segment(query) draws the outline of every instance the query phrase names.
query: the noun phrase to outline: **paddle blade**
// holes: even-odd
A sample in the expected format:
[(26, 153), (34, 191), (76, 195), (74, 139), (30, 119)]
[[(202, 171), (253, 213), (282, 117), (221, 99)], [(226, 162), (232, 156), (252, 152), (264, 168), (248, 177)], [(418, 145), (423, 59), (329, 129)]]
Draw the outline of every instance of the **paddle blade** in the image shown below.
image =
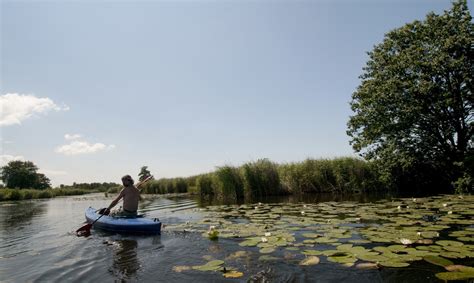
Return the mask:
[(83, 226), (76, 230), (77, 237), (78, 236), (86, 236), (90, 235), (90, 231), (92, 227), (92, 224), (89, 223), (84, 225)]

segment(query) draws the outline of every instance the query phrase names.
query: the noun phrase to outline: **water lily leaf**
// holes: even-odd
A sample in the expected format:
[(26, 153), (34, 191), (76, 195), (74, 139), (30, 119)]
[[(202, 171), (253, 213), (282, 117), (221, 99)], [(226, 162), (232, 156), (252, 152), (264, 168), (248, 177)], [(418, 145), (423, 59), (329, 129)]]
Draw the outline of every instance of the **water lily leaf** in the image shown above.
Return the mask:
[(300, 249), (296, 247), (287, 247), (286, 250), (294, 251), (298, 251)]
[(442, 246), (461, 246), (465, 245), (461, 242), (448, 240), (440, 240), (435, 242), (437, 243), (435, 244)]
[(223, 268), (219, 265), (209, 265), (205, 264), (205, 265), (196, 266), (192, 266), (192, 270), (193, 269), (201, 271), (215, 271), (220, 270)]
[(206, 265), (211, 266), (218, 266), (223, 264), (225, 262), (222, 260), (211, 260), (213, 261), (208, 261), (210, 262), (206, 263)]
[(436, 277), (442, 280), (448, 281), (451, 280), (466, 280), (472, 278), (474, 278), (474, 273), (458, 272), (442, 272), (436, 274)]
[(323, 255), (323, 251), (317, 250), (306, 250), (302, 252), (304, 255)]
[(299, 265), (315, 265), (319, 263), (320, 261), (320, 259), (316, 256), (310, 256), (306, 258), (301, 261), (300, 261)]
[(267, 253), (271, 253), (275, 251), (275, 248), (269, 247), (265, 248), (260, 249), (260, 253), (267, 254)]
[(474, 273), (474, 267), (472, 267), (461, 265), (447, 265), (449, 266), (445, 266), (445, 269), (449, 271), (457, 271), (470, 273)]
[(191, 266), (175, 266), (171, 269), (173, 269), (173, 271), (178, 272), (178, 273), (184, 271), (186, 271), (192, 269)]
[(238, 271), (233, 270), (229, 270), (231, 271), (228, 271), (222, 274), (226, 278), (239, 278), (243, 276), (243, 273)]
[(330, 256), (326, 259), (328, 259), (328, 261), (339, 263), (353, 263), (357, 261), (357, 258), (356, 258), (352, 256)]
[(455, 264), (451, 261), (447, 259), (441, 257), (435, 256), (426, 256), (422, 258), (428, 262), (436, 265), (444, 267), (447, 266)]
[(369, 262), (364, 262), (366, 263), (360, 263), (355, 266), (356, 268), (361, 269), (376, 269), (378, 268), (378, 264)]
[(466, 256), (460, 253), (456, 252), (451, 252), (447, 251), (449, 252), (440, 252), (440, 255), (444, 257), (454, 259), (461, 258), (465, 258)]
[(348, 251), (352, 249), (353, 245), (351, 244), (342, 244), (338, 246), (337, 249), (338, 250), (344, 251)]
[(409, 266), (409, 263), (395, 260), (388, 260), (390, 261), (385, 261), (379, 262), (379, 264), (385, 267), (404, 267)]

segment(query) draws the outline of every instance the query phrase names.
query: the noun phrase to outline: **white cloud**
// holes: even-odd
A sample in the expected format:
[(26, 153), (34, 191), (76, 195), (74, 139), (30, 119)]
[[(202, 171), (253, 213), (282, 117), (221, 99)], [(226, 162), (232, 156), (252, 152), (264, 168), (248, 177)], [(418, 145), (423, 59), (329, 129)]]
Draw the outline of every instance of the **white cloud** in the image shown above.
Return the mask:
[(16, 156), (10, 155), (4, 154), (6, 155), (0, 155), (0, 166), (4, 166), (5, 165), (9, 162), (15, 160), (20, 160), (24, 161), (26, 159), (22, 156)]
[(17, 124), (21, 124), (21, 122), (35, 115), (46, 114), (51, 111), (66, 111), (70, 108), (66, 106), (59, 106), (50, 99), (48, 98), (39, 98), (33, 95), (20, 94), (16, 93), (9, 93), (0, 96), (0, 126), (7, 126)]
[(106, 151), (111, 150), (115, 148), (115, 145), (106, 145), (102, 143), (96, 143), (92, 144), (86, 141), (72, 141), (71, 143), (64, 145), (61, 146), (56, 149), (56, 152), (59, 153), (66, 155), (74, 155), (94, 153), (101, 151)]
[(67, 140), (71, 140), (78, 139), (82, 137), (80, 134), (65, 134), (64, 138)]

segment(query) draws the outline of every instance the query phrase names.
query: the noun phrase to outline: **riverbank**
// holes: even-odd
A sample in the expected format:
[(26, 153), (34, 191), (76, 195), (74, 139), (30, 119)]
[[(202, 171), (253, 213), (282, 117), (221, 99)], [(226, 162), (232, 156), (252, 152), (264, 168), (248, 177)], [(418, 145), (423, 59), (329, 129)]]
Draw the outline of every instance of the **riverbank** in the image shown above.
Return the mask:
[(47, 189), (43, 190), (29, 189), (16, 189), (2, 188), (0, 191), (0, 201), (24, 200), (33, 199), (40, 199), (53, 198), (59, 196), (81, 195), (96, 192), (94, 191), (78, 189)]
[(373, 163), (351, 157), (343, 157), (331, 159), (308, 159), (304, 161), (280, 164), (271, 161), (267, 159), (261, 159), (254, 162), (248, 162), (240, 166), (233, 166), (227, 165), (218, 167), (215, 171), (185, 178), (164, 178), (157, 180), (153, 180), (144, 186), (143, 192), (151, 194), (180, 193), (188, 192), (202, 196), (220, 199), (249, 199), (269, 196), (314, 193), (354, 193), (378, 191), (387, 191), (388, 186), (384, 184), (381, 177)]

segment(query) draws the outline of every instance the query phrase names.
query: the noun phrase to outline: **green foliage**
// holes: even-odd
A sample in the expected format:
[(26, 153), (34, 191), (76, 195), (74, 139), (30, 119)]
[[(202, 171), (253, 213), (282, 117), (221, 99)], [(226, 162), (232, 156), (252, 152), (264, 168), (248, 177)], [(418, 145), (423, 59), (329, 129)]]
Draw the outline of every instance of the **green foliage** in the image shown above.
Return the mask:
[(387, 33), (382, 43), (378, 44), (369, 54), (369, 59), (361, 77), (362, 82), (352, 97), (351, 108), (355, 112), (348, 122), (348, 134), (352, 139), (351, 143), (354, 149), (368, 160), (377, 160), (379, 168), (383, 168), (382, 175), (389, 181), (402, 188), (424, 187), (438, 185), (446, 189), (465, 172), (455, 163), (462, 163), (473, 155), (471, 140), (474, 134), (473, 51), (474, 33), (472, 19), (465, 0), (453, 2), (453, 8), (441, 15), (429, 13), (424, 21), (416, 21)]
[(148, 177), (151, 176), (151, 172), (147, 169), (149, 167), (145, 166), (142, 166), (140, 171), (138, 175), (139, 177), (139, 181), (142, 181)]
[(271, 195), (277, 195), (281, 193), (281, 187), (277, 164), (272, 162), (267, 159), (261, 159), (257, 161), (244, 164), (240, 169), (240, 172), (242, 176), (244, 190), (244, 194), (246, 198), (250, 199), (255, 197), (259, 197)]
[(122, 188), (119, 184), (111, 182), (110, 183), (106, 182), (101, 183), (97, 182), (89, 183), (78, 183), (74, 182), (73, 185), (65, 185), (61, 184), (59, 189), (76, 190), (86, 190), (90, 192), (117, 192)]
[(11, 189), (7, 188), (0, 190), (0, 201), (25, 200), (31, 199), (52, 198), (57, 196), (80, 195), (89, 193), (91, 192), (86, 190), (72, 189), (44, 189), (40, 190), (36, 189)]
[(213, 175), (213, 186), (214, 192), (216, 197), (220, 199), (226, 199), (231, 200), (236, 199), (243, 198), (243, 184), (242, 179), (237, 168), (229, 166), (217, 167), (217, 169)]
[(382, 184), (378, 181), (378, 176), (372, 164), (359, 159), (346, 157), (347, 158), (338, 158), (330, 160), (322, 159), (323, 160), (308, 159), (300, 163), (292, 163), (280, 165), (279, 172), (283, 188), (290, 193), (330, 192), (354, 192), (375, 190), (381, 188)]
[(198, 194), (202, 197), (208, 196), (212, 196), (214, 193), (213, 187), (212, 184), (212, 179), (211, 174), (203, 174), (205, 175), (201, 175), (197, 178), (196, 185)]
[(36, 172), (38, 171), (37, 165), (30, 161), (24, 161), (14, 160), (16, 161), (11, 161), (6, 165), (1, 168), (0, 179), (5, 183), (6, 187), (13, 188), (18, 188), (22, 189), (25, 188), (46, 189), (51, 187), (50, 181), (44, 174)]

